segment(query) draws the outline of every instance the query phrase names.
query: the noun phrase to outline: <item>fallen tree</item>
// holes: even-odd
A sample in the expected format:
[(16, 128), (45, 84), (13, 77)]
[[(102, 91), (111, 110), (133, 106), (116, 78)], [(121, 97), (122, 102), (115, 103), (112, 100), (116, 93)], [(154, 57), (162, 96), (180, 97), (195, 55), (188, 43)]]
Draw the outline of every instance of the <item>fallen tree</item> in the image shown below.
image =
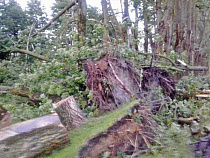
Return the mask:
[(61, 149), (69, 144), (70, 140), (68, 132), (62, 124), (61, 124), (59, 119), (57, 115), (49, 115), (45, 116), (26, 121), (12, 125), (8, 127), (1, 129), (0, 130), (0, 156), (1, 158), (18, 157), (28, 158), (28, 157), (32, 158), (33, 157), (41, 157), (41, 156), (50, 154), (53, 150)]

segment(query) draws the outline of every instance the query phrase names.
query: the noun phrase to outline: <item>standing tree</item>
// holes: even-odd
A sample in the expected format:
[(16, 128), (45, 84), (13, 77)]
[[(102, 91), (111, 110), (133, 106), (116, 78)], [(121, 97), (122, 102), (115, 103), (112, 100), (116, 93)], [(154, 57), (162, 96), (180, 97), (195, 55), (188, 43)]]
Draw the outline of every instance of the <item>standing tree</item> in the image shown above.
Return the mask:
[(26, 28), (26, 20), (27, 18), (25, 14), (20, 6), (17, 2), (13, 0), (8, 0), (10, 1), (4, 1), (0, 2), (0, 11), (1, 9), (0, 19), (0, 59), (4, 59), (5, 57), (9, 55), (9, 54), (5, 52), (5, 47), (11, 47), (16, 45), (18, 40), (18, 36), (21, 29), (22, 30)]
[(78, 25), (77, 23), (78, 27), (77, 25), (78, 31), (78, 41), (81, 41), (84, 45), (85, 41), (86, 27), (87, 8), (86, 0), (78, 0)]

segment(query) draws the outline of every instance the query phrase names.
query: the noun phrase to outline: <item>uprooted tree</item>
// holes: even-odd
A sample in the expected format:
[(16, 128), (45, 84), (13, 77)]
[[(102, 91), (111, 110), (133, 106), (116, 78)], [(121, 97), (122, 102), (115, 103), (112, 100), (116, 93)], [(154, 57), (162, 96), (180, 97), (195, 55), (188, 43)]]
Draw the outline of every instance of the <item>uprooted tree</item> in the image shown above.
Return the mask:
[(89, 60), (85, 62), (84, 67), (87, 73), (87, 87), (92, 91), (94, 100), (98, 103), (98, 108), (105, 110), (112, 110), (117, 108), (128, 102), (133, 98), (140, 98), (142, 91), (147, 91), (152, 88), (153, 84), (161, 87), (164, 94), (169, 96), (173, 99), (175, 95), (175, 83), (174, 81), (165, 70), (163, 70), (156, 68), (134, 68), (131, 63), (125, 60), (118, 57), (110, 56), (111, 55), (106, 55), (101, 57), (101, 59), (97, 61), (93, 61)]

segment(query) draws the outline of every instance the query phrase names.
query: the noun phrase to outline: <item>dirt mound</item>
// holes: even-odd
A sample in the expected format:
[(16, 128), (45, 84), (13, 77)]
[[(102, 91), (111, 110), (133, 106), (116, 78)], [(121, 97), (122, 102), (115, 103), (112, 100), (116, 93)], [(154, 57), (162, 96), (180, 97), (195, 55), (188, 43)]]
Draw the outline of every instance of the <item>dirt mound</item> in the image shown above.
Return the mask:
[(150, 144), (154, 142), (153, 138), (155, 133), (154, 129), (157, 125), (155, 121), (151, 118), (151, 110), (149, 106), (139, 105), (139, 104), (134, 106), (131, 110), (131, 114), (124, 117), (119, 121), (118, 121), (112, 126), (108, 129), (106, 133), (102, 133), (93, 138), (89, 140), (85, 146), (80, 150), (79, 155), (80, 158), (97, 158), (101, 157), (105, 154), (109, 155), (110, 156), (117, 156), (118, 152), (124, 153), (127, 155), (132, 155), (134, 156), (139, 150), (143, 151), (150, 148)]

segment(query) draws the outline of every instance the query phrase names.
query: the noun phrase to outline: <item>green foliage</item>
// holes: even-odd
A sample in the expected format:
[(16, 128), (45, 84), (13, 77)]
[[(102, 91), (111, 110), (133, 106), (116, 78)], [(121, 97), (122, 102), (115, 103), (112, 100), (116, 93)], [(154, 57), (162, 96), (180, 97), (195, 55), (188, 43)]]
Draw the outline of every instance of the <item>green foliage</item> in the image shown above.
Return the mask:
[(51, 101), (47, 99), (44, 95), (41, 96), (42, 102), (41, 101), (40, 105), (34, 106), (36, 105), (29, 105), (29, 100), (26, 98), (21, 97), (12, 95), (13, 94), (8, 94), (5, 96), (1, 96), (0, 100), (0, 104), (4, 105), (5, 108), (12, 113), (13, 122), (11, 123), (15, 123), (24, 121), (41, 116), (45, 115), (50, 114), (50, 113), (52, 109), (52, 105)]
[(148, 153), (140, 156), (142, 158), (147, 158), (145, 157), (152, 158), (168, 158), (166, 157), (181, 158), (179, 157), (186, 158), (193, 157), (193, 154), (191, 150), (188, 145), (191, 141), (190, 130), (188, 126), (181, 127), (181, 126), (175, 123), (173, 123), (167, 128), (163, 126), (159, 126), (160, 130), (156, 137), (156, 140), (162, 143), (164, 145), (161, 147), (158, 146), (152, 147), (151, 152)]
[(181, 79), (178, 83), (176, 87), (177, 87), (177, 89), (181, 91), (190, 95), (195, 94), (201, 91), (206, 89), (206, 90), (210, 89), (210, 75), (206, 75), (208, 76), (186, 76)]
[(34, 22), (34, 28), (32, 29), (39, 29), (45, 25), (48, 19), (47, 20), (46, 14), (43, 7), (41, 7), (41, 1), (37, 0), (31, 0), (27, 2), (27, 10), (26, 8), (27, 22), (30, 27)]
[(1, 85), (10, 86), (14, 85), (14, 84), (18, 79), (19, 81), (19, 74), (22, 72), (26, 72), (29, 65), (27, 63), (17, 62), (17, 60), (15, 60), (9, 61), (5, 60), (0, 62), (0, 83)]

